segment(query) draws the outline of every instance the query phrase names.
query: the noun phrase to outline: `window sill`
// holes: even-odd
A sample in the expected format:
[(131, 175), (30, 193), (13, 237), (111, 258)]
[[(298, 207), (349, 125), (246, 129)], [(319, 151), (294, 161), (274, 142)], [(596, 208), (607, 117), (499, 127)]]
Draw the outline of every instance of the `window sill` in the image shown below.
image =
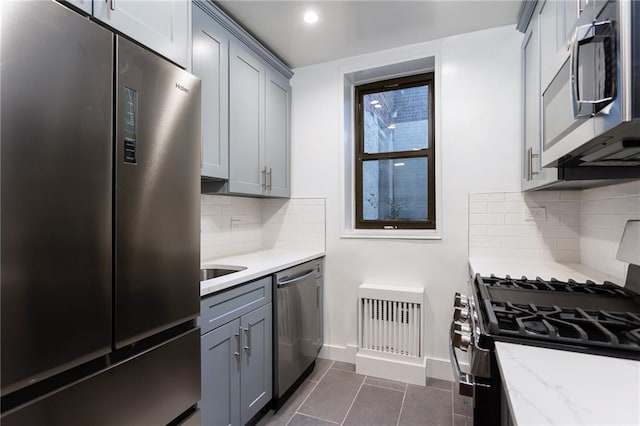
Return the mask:
[(400, 230), (394, 229), (390, 230), (364, 229), (350, 229), (348, 230), (344, 230), (340, 237), (346, 239), (393, 239), (416, 240), (442, 240), (442, 236), (438, 230)]

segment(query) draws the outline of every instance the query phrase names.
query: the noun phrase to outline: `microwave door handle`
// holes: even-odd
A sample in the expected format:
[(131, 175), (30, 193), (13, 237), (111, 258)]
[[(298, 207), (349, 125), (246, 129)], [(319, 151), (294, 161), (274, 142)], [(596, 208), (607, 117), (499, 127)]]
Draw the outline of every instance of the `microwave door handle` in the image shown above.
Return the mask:
[(599, 99), (585, 100), (580, 98), (578, 65), (579, 59), (579, 49), (580, 45), (595, 43), (605, 43), (605, 62), (610, 64), (609, 68), (614, 70), (610, 74), (605, 76), (611, 79), (615, 78), (615, 51), (611, 43), (606, 44), (604, 40), (612, 38), (611, 33), (612, 21), (603, 21), (601, 22), (596, 22), (576, 28), (570, 59), (571, 63), (571, 83), (572, 99), (574, 118), (591, 117), (596, 113), (594, 106), (609, 102), (614, 99), (615, 84), (606, 82), (611, 91)]
[(575, 31), (570, 57), (570, 82), (573, 112), (573, 115), (575, 119), (583, 117), (590, 117), (592, 113), (586, 113), (582, 111), (582, 107), (583, 103), (580, 98), (579, 87), (579, 75), (578, 71), (579, 51), (579, 44), (588, 40), (593, 24), (586, 25), (577, 27)]

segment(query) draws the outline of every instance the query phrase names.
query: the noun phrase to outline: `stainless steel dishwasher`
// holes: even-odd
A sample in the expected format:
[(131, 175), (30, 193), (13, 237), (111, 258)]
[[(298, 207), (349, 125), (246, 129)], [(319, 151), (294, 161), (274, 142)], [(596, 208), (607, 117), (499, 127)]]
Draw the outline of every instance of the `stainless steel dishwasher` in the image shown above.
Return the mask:
[(276, 408), (280, 406), (286, 399), (304, 377), (312, 371), (319, 349), (322, 344), (321, 338), (320, 315), (320, 300), (322, 288), (318, 285), (322, 282), (322, 259), (317, 259), (280, 272), (275, 275), (276, 281), (274, 300), (274, 386), (274, 397), (276, 401)]

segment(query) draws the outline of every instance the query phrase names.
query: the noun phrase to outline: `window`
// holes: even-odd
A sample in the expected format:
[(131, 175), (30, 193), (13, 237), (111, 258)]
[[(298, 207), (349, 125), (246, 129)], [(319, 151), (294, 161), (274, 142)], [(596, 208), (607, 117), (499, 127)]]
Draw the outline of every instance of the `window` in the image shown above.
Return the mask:
[(433, 73), (428, 73), (355, 86), (355, 162), (356, 228), (373, 229), (435, 229), (435, 166)]

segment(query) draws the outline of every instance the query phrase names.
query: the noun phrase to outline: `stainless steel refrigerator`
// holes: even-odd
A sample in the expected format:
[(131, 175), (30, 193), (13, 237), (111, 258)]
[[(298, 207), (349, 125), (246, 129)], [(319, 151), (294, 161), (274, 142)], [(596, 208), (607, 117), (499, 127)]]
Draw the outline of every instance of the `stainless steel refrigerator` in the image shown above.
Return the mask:
[(197, 418), (196, 404), (200, 397), (200, 338), (194, 321), (199, 313), (199, 257), (200, 79), (55, 1), (4, 1), (0, 3), (1, 35), (0, 176), (1, 373), (2, 425), (38, 424), (160, 424)]

